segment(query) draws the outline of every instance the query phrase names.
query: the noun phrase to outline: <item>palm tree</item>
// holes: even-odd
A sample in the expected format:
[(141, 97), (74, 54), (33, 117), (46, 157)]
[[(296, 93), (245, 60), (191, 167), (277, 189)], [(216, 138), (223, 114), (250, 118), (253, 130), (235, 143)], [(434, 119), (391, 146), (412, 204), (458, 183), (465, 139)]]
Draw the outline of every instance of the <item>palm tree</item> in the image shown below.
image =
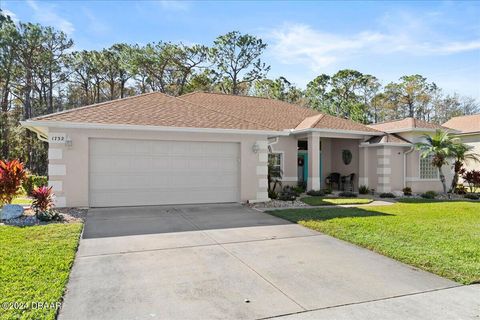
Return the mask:
[(448, 158), (454, 156), (455, 145), (458, 138), (452, 138), (447, 131), (437, 130), (433, 136), (427, 135), (422, 136), (426, 142), (419, 142), (415, 144), (415, 148), (421, 152), (421, 158), (432, 158), (432, 165), (438, 169), (439, 173), (440, 181), (441, 181), (444, 193), (447, 193), (447, 189), (445, 176), (442, 169), (443, 166), (448, 164)]
[(476, 153), (470, 151), (475, 147), (462, 143), (454, 143), (453, 155), (455, 159), (454, 168), (454, 175), (451, 186), (451, 192), (455, 192), (456, 187), (458, 183), (459, 175), (465, 161), (471, 161), (480, 162), (480, 155)]

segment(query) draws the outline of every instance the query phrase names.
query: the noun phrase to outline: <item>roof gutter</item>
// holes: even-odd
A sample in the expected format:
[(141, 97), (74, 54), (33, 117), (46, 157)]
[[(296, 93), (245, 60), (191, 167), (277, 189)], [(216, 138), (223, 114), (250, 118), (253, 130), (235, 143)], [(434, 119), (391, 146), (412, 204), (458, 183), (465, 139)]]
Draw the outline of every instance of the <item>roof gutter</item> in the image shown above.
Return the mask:
[(386, 133), (380, 131), (374, 132), (367, 131), (349, 130), (328, 129), (314, 128), (306, 128), (308, 129), (303, 129), (297, 130), (293, 129), (289, 131), (293, 134), (298, 134), (314, 132), (322, 133), (335, 133), (348, 134), (369, 135), (376, 136), (383, 135)]
[(89, 123), (54, 121), (47, 121), (28, 120), (20, 122), (22, 126), (26, 127), (34, 132), (36, 127), (60, 128), (79, 129), (89, 129), (112, 130), (123, 130), (146, 131), (173, 132), (209, 133), (245, 134), (250, 135), (288, 136), (291, 133), (287, 131), (261, 130), (248, 130), (236, 129), (214, 128), (203, 128), (181, 127), (154, 126), (148, 125), (137, 125), (115, 124)]
[(48, 137), (48, 136), (44, 134), (46, 133), (41, 131), (34, 126), (29, 123), (27, 123), (24, 121), (20, 121), (21, 125), (26, 128), (30, 130), (35, 133), (36, 133), (38, 139), (44, 142), (49, 142)]

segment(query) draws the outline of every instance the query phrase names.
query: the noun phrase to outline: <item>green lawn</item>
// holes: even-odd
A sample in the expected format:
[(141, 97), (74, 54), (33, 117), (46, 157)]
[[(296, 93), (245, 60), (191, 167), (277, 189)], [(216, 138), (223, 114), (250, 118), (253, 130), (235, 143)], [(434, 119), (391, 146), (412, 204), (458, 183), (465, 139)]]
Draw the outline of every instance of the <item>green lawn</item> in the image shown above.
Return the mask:
[(359, 245), (406, 263), (464, 284), (480, 282), (480, 202), (459, 201), (455, 202), (446, 202), (411, 199), (388, 206), (367, 207), (359, 208), (335, 208), (295, 209), (271, 211), (270, 214), (298, 223), (310, 228)]
[[(53, 303), (61, 301), (77, 248), (82, 225), (80, 222), (70, 224), (52, 224), (41, 226), (26, 227), (0, 226), (0, 304), (16, 302), (18, 303), (43, 302)], [(55, 319), (56, 309), (40, 309), (28, 308), (24, 310), (17, 310), (0, 308), (0, 319)]]
[(315, 206), (334, 205), (338, 205), (359, 204), (367, 204), (372, 202), (373, 200), (372, 199), (360, 198), (332, 198), (316, 196), (311, 196), (313, 197), (306, 197), (299, 199), (303, 202), (309, 205)]

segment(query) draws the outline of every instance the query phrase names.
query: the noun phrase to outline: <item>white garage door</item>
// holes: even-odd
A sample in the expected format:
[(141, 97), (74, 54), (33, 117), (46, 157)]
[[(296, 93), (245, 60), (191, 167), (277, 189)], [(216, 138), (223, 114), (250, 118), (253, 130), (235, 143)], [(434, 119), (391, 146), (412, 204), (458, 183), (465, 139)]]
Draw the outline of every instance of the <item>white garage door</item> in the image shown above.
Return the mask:
[(199, 203), (234, 202), (239, 201), (239, 168), (240, 160), (239, 143), (196, 142), (140, 140), (90, 139), (90, 162), (89, 167), (90, 187), (89, 194), (91, 207), (130, 206)]

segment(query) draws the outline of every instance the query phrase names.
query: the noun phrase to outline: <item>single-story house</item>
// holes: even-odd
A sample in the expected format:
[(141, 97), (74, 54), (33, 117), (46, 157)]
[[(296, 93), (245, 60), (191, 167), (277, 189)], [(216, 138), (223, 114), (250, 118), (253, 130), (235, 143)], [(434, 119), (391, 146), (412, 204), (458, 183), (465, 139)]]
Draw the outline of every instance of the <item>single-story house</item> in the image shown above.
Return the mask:
[[(454, 117), (449, 120), (442, 125), (445, 127), (447, 127), (457, 131), (456, 136), (460, 138), (462, 142), (463, 142), (473, 147), (472, 152), (475, 153), (480, 154), (480, 114), (476, 114), (474, 115), (470, 115)], [(468, 170), (480, 170), (480, 163), (473, 161), (466, 161), (465, 166)]]
[(379, 192), (401, 191), (403, 187), (409, 186), (416, 192), (441, 189), (438, 174), (427, 159), (421, 159), (411, 145), (421, 137), (443, 127), (411, 118), (368, 126), (284, 102), (264, 98), (197, 92), (175, 97), (153, 92), (64, 111), (27, 120), (21, 124), (36, 133), (39, 138), (49, 143), (49, 183), (55, 192), (57, 206), (96, 207), (228, 202), (251, 202), (268, 201), (267, 178), (269, 159), (283, 171), (283, 185), (305, 183), (308, 189), (319, 189), (325, 187), (331, 174), (352, 178), (347, 187), (358, 191), (359, 185), (365, 185)]

